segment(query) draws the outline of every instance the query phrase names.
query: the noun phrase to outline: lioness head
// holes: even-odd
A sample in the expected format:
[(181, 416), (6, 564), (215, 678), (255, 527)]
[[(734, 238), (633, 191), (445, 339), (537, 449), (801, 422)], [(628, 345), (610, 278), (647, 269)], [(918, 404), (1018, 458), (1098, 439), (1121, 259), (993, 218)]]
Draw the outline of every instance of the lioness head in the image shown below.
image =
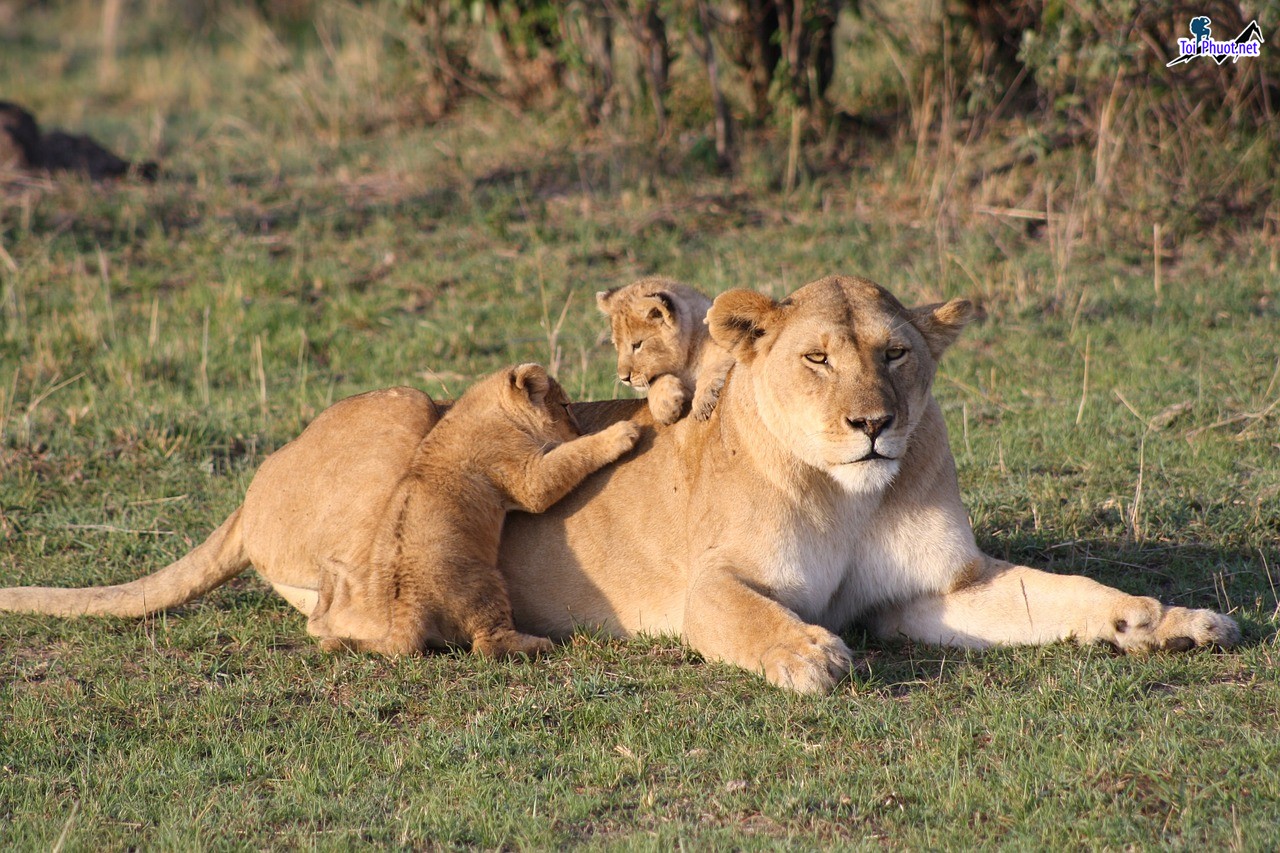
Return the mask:
[(938, 359), (974, 314), (970, 303), (961, 299), (909, 310), (882, 287), (858, 277), (831, 276), (810, 284), (780, 302), (754, 291), (732, 290), (717, 297), (706, 319), (713, 339), (737, 358), (739, 373), (750, 382), (763, 425), (802, 462), (825, 471), (849, 492), (866, 492), (884, 489), (897, 473), (914, 430), (926, 409)]
[(704, 318), (709, 303), (705, 297), (670, 279), (650, 277), (623, 287), (597, 293), (597, 307), (610, 318), (612, 341), (618, 353), (617, 370), (620, 381), (639, 390), (645, 390), (656, 377), (666, 374), (680, 374), (689, 364), (693, 339)]
[(504, 415), (526, 433), (551, 441), (564, 442), (580, 436), (580, 428), (570, 408), (570, 401), (560, 385), (540, 364), (526, 363), (503, 370), (497, 379), (503, 390), (501, 403)]

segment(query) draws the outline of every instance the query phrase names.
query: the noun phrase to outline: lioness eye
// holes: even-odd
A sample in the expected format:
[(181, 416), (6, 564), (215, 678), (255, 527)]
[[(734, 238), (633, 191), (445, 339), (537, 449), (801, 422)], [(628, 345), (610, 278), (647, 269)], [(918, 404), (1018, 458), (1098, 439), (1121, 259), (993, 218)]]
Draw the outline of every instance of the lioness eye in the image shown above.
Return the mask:
[(905, 356), (907, 350), (903, 347), (890, 347), (885, 352), (885, 356), (886, 360), (892, 362), (900, 359)]
[(803, 358), (811, 363), (816, 364), (827, 364), (828, 359), (826, 354), (821, 352), (812, 352), (804, 354)]

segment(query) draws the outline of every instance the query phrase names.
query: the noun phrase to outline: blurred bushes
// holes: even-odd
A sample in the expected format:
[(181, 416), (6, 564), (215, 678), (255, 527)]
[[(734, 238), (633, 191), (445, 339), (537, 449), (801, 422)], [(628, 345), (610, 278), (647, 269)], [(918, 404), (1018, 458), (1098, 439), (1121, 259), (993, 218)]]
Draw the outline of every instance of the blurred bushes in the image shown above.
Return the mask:
[[(1156, 219), (1183, 234), (1223, 222), (1271, 228), (1278, 224), (1276, 109), (1280, 109), (1280, 3), (1249, 10), (1235, 0), (1175, 0), (1161, 5), (1132, 0), (618, 0), (396, 0), (412, 32), (407, 54), (421, 66), (420, 109), (428, 118), (441, 117), (466, 97), (485, 96), (517, 110), (570, 101), (587, 124), (611, 123), (633, 137), (664, 141), (674, 133), (705, 134), (719, 169), (734, 169), (744, 137), (759, 131), (773, 148), (782, 187), (794, 187), (814, 156), (838, 165), (862, 144), (840, 129), (870, 131), (914, 152), (910, 192), (928, 191), (930, 207), (945, 206), (959, 172), (979, 203), (1049, 209), (1055, 187), (1074, 183), (1073, 203), (1082, 205), (1084, 229), (1125, 229), (1135, 238)], [(1266, 39), (1261, 56), (1218, 64), (1206, 58), (1167, 68), (1196, 14), (1212, 18), (1213, 37), (1229, 41), (1255, 18)], [(989, 164), (972, 164), (974, 143), (985, 140)], [(1011, 173), (1004, 187), (991, 187), (989, 177)]]
[[(763, 122), (780, 111), (801, 107), (819, 124), (830, 117), (829, 93), (837, 58), (836, 30), (842, 14), (863, 21), (902, 48), (903, 61), (915, 69), (946, 64), (972, 108), (992, 108), (1011, 97), (1024, 109), (1066, 112), (1104, 102), (1117, 84), (1182, 93), (1180, 100), (1211, 101), (1228, 109), (1234, 121), (1269, 122), (1280, 103), (1280, 49), (1269, 46), (1258, 60), (1188, 67), (1174, 82), (1162, 73), (1193, 15), (1206, 13), (1216, 24), (1215, 37), (1227, 39), (1256, 17), (1234, 0), (1153, 4), (1142, 0), (951, 0), (943, 5), (868, 0), (396, 0), (417, 31), (421, 57), (432, 72), (428, 102), (441, 112), (481, 85), (523, 107), (564, 90), (579, 99), (584, 119), (595, 122), (625, 108), (652, 110), (660, 132), (666, 132), (673, 60), (686, 55), (700, 68), (713, 95), (728, 92), (733, 121)], [(1275, 31), (1280, 9), (1271, 3), (1259, 19), (1263, 33)], [(626, 102), (626, 91), (643, 91), (646, 97)]]
[[(1205, 108), (1239, 127), (1259, 128), (1273, 120), (1280, 105), (1280, 45), (1265, 44), (1259, 57), (1221, 64), (1204, 59), (1168, 70), (1165, 65), (1178, 56), (1177, 39), (1190, 37), (1188, 22), (1199, 14), (1212, 18), (1214, 39), (1227, 42), (1242, 32), (1256, 19), (1263, 34), (1274, 33), (1280, 20), (1280, 6), (1272, 2), (1250, 11), (1234, 0), (1202, 0), (1153, 3), (1142, 0), (961, 0), (952, 11), (960, 54), (966, 60), (972, 79), (994, 87), (986, 99), (988, 106), (1012, 86), (1041, 111), (1076, 116), (1089, 114), (1111, 98), (1115, 89), (1148, 95), (1146, 106), (1164, 111), (1170, 120), (1184, 120)], [(976, 95), (979, 87), (971, 86), (967, 94)]]
[(482, 90), (523, 108), (565, 93), (574, 98), (585, 121), (594, 124), (623, 112), (651, 115), (658, 136), (664, 137), (672, 127), (673, 65), (680, 57), (689, 60), (685, 75), (706, 91), (718, 156), (726, 167), (732, 159), (733, 126), (745, 123), (760, 124), (779, 114), (819, 126), (830, 117), (828, 94), (835, 67), (835, 33), (840, 10), (853, 8), (839, 0), (571, 0), (563, 3), (544, 0), (399, 0), (408, 20), (415, 26), (424, 69), (423, 106), (430, 115), (442, 115), (461, 99)]

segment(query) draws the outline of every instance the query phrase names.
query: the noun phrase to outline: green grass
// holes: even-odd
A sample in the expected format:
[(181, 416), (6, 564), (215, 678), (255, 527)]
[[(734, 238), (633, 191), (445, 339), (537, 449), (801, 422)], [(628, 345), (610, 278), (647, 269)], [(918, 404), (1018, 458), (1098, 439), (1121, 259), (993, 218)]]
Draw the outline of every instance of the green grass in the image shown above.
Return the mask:
[(1054, 219), (1041, 235), (928, 195), (936, 175), (912, 179), (907, 139), (872, 147), (851, 169), (816, 170), (790, 197), (777, 193), (772, 140), (759, 141), (738, 179), (712, 177), (681, 144), (659, 152), (608, 130), (579, 134), (557, 113), (518, 117), (482, 104), (431, 128), (401, 122), (404, 86), (369, 14), (324, 6), (334, 45), (276, 41), (254, 16), (236, 13), (188, 43), (169, 39), (161, 12), (127, 21), (115, 80), (98, 76), (93, 11), (31, 9), (0, 29), (0, 92), (33, 108), (44, 122), (89, 131), (134, 156), (161, 158), (170, 176), (154, 185), (27, 180), (0, 189), (0, 336), (0, 582), (72, 585), (121, 581), (161, 566), (199, 542), (239, 501), (258, 463), (335, 399), (399, 382), (454, 395), (478, 375), (521, 359), (552, 363), (572, 395), (595, 399), (618, 393), (592, 293), (656, 271), (716, 292), (739, 285), (781, 294), (830, 271), (858, 272), (892, 287), (908, 303), (969, 294), (987, 314), (948, 355), (936, 384), (979, 539), (990, 552), (1186, 605), (1230, 609), (1246, 635), (1239, 650), (1132, 658), (1066, 644), (975, 653), (847, 638), (868, 663), (833, 696), (806, 700), (769, 688), (755, 675), (704, 662), (667, 637), (619, 641), (583, 636), (539, 663), (494, 663), (454, 654), (399, 661), (319, 653), (298, 617), (250, 574), (181, 610), (143, 621), (0, 618), (0, 847), (22, 849), (249, 847), (744, 847), (1274, 848), (1280, 839), (1280, 678), (1277, 674), (1280, 567), (1280, 320), (1274, 235), (1223, 231), (1183, 237), (1165, 251), (1157, 299), (1152, 247)]

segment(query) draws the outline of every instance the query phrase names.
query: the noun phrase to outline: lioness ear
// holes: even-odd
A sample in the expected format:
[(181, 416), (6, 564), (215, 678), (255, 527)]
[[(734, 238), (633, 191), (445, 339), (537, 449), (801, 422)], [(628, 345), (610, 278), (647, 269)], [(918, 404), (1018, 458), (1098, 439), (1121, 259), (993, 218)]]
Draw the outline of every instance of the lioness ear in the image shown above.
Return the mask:
[(596, 300), (599, 310), (603, 313), (607, 314), (611, 313), (610, 304), (614, 296), (620, 288), (614, 288), (609, 290), (596, 292)]
[(546, 371), (541, 365), (534, 363), (525, 363), (514, 368), (510, 375), (510, 382), (513, 389), (526, 395), (530, 403), (536, 406), (541, 406), (545, 400), (551, 385), (551, 381)]
[(675, 300), (671, 293), (660, 291), (651, 295), (652, 304), (646, 315), (648, 320), (656, 322), (663, 322), (671, 325), (675, 325)]
[(911, 321), (924, 338), (933, 358), (938, 359), (947, 348), (956, 340), (962, 330), (975, 316), (975, 309), (968, 300), (956, 298), (944, 303), (938, 303), (917, 308), (911, 310)]
[(741, 362), (748, 363), (760, 352), (760, 344), (779, 322), (781, 309), (778, 303), (766, 295), (746, 289), (735, 289), (720, 294), (714, 301), (707, 314), (705, 321), (709, 328), (712, 339)]

